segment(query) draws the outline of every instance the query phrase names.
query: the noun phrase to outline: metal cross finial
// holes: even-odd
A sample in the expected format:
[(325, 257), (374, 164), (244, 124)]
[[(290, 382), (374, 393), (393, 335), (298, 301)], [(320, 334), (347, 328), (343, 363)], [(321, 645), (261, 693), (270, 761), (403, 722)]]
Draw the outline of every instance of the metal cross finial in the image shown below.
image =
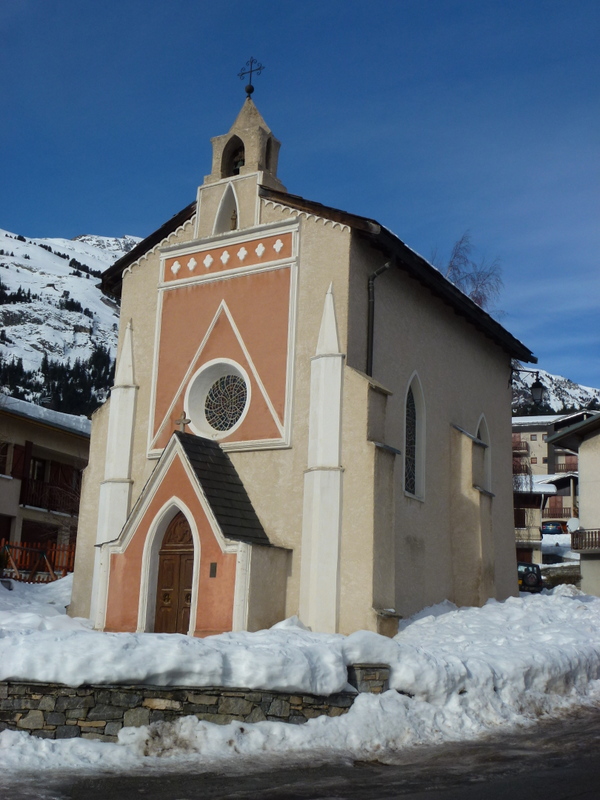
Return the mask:
[(237, 75), (242, 81), (247, 74), (250, 78), (245, 90), (249, 98), (254, 91), (254, 87), (252, 84), (252, 76), (253, 72), (259, 76), (264, 68), (265, 67), (252, 57), (246, 62), (246, 67), (250, 68), (242, 71)]
[(175, 420), (175, 424), (180, 426), (180, 432), (185, 432), (185, 427), (191, 423), (191, 419), (190, 419), (185, 415), (185, 411), (183, 410), (180, 419)]

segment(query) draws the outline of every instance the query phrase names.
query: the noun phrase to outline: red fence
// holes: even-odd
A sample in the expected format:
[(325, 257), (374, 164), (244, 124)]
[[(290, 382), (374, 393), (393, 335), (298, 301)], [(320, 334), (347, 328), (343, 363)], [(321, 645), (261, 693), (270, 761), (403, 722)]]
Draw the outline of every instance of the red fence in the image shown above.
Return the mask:
[(53, 581), (73, 571), (75, 552), (75, 544), (61, 545), (54, 543), (12, 543), (4, 539), (0, 539), (0, 572), (6, 577), (25, 582), (34, 583)]

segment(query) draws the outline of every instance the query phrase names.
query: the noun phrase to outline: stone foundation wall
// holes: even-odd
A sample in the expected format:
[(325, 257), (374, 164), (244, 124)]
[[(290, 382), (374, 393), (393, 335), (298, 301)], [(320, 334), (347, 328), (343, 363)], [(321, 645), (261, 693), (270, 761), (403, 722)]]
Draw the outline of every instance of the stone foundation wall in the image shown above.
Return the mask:
[[(223, 724), (236, 720), (250, 722), (272, 720), (295, 724), (301, 724), (312, 718), (323, 715), (334, 717), (346, 713), (352, 705), (357, 694), (349, 691), (327, 696), (323, 696), (219, 687), (172, 687), (108, 685), (73, 688), (55, 684), (24, 682), (0, 682), (0, 731), (7, 729), (27, 732), (43, 738), (59, 739), (80, 737), (114, 742), (121, 727), (137, 727), (159, 721), (172, 721), (183, 716), (193, 715), (202, 720)], [(356, 665), (349, 668), (349, 681), (360, 692), (368, 691), (378, 693), (386, 689), (390, 669), (384, 665)]]

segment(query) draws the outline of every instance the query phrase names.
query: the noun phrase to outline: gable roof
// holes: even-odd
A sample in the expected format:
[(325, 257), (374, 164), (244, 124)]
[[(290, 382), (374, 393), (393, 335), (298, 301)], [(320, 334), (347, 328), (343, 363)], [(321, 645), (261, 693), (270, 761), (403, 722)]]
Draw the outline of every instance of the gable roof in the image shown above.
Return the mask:
[(580, 445), (585, 438), (600, 431), (600, 413), (595, 413), (587, 419), (582, 420), (549, 436), (547, 442), (553, 444), (560, 444), (561, 446), (574, 451), (578, 450)]
[[(499, 323), (446, 278), (442, 273), (404, 243), (397, 236), (374, 220), (307, 200), (299, 196), (275, 190), (265, 186), (259, 186), (259, 197), (307, 213), (347, 225), (358, 235), (382, 252), (382, 258), (390, 260), (396, 267), (401, 269), (424, 286), (482, 333), (496, 343), (511, 357), (527, 363), (537, 363), (537, 359), (530, 350)], [(159, 243), (186, 221), (192, 217), (196, 210), (195, 201), (181, 211), (112, 265), (103, 273), (100, 286), (105, 293), (120, 297), (122, 276), (125, 269)]]
[(173, 433), (177, 439), (197, 479), (225, 537), (253, 544), (269, 546), (270, 542), (258, 518), (243, 484), (228, 454), (222, 450), (218, 443), (195, 435), (177, 431)]

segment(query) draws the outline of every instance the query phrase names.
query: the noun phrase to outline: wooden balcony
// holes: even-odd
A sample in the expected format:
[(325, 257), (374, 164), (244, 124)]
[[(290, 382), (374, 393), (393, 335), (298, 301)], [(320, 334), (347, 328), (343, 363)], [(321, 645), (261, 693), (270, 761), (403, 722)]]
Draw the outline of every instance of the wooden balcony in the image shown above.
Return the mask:
[(591, 529), (586, 530), (580, 530), (576, 531), (571, 534), (572, 545), (572, 549), (581, 552), (593, 552), (600, 553), (600, 529)]
[(512, 448), (513, 454), (525, 454), (523, 455), (529, 454), (529, 445), (527, 441), (512, 439)]
[(564, 463), (555, 463), (555, 470), (556, 474), (562, 473), (577, 472), (578, 470), (578, 462), (572, 462), (568, 463), (562, 462)]
[(79, 492), (65, 487), (31, 479), (25, 479), (22, 483), (20, 501), (21, 505), (33, 507), (74, 516), (78, 516), (79, 504)]
[(527, 528), (523, 527), (524, 528), (515, 528), (515, 539), (517, 543), (539, 543), (543, 540), (539, 528), (535, 528), (531, 527)]
[(531, 468), (528, 462), (519, 462), (515, 459), (513, 459), (513, 475), (527, 475), (531, 474)]
[(572, 511), (571, 507), (563, 507), (559, 508), (553, 507), (555, 508), (546, 508), (542, 510), (542, 518), (545, 519), (568, 520), (572, 515)]

